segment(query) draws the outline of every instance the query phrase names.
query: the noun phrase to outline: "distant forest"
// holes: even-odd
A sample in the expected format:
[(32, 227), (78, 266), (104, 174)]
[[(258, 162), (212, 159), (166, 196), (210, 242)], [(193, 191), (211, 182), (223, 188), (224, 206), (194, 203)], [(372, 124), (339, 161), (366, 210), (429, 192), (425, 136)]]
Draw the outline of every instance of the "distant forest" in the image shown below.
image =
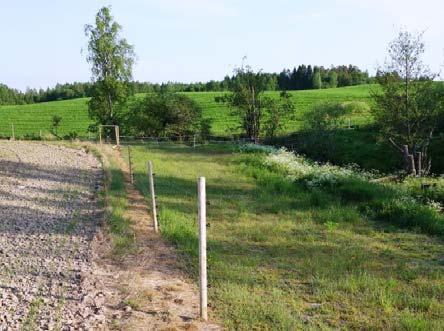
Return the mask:
[[(279, 73), (262, 73), (266, 78), (266, 89), (271, 91), (276, 90), (298, 90), (328, 88), (350, 86), (370, 83), (374, 81), (374, 78), (369, 76), (368, 72), (351, 65), (347, 66), (338, 66), (329, 68), (307, 65), (300, 65), (292, 70), (286, 69)], [(57, 84), (55, 87), (44, 90), (28, 89), (24, 92), (10, 88), (4, 84), (0, 84), (0, 105), (7, 105), (26, 104), (87, 97), (91, 96), (92, 87), (92, 83), (88, 82), (75, 82), (73, 83)], [(220, 81), (213, 80), (208, 82), (186, 83), (170, 82), (161, 84), (145, 82), (131, 82), (129, 86), (133, 93), (141, 93), (158, 92), (163, 90), (173, 92), (206, 92), (227, 91), (236, 79), (235, 75), (226, 77)]]

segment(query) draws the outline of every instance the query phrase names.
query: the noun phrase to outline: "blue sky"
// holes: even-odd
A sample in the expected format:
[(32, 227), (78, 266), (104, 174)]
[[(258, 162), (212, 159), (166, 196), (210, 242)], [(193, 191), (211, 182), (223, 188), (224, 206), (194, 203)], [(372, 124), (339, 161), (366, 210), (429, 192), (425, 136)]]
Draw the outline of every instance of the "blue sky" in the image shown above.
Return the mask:
[(0, 52), (0, 82), (19, 89), (53, 86), (58, 82), (86, 81), (90, 79), (89, 67), (81, 50), (87, 42), (83, 32), (84, 24), (93, 22), (95, 13), (101, 6), (111, 5), (114, 17), (124, 27), (123, 34), (134, 45), (138, 60), (134, 70), (134, 79), (142, 81), (160, 82), (169, 81), (206, 81), (212, 79), (222, 79), (224, 75), (232, 73), (234, 67), (240, 65), (243, 56), (248, 56), (248, 61), (254, 68), (269, 71), (279, 71), (285, 67), (292, 67), (301, 63), (322, 65), (355, 64), (373, 73), (378, 64), (384, 63), (387, 45), (401, 27), (410, 30), (425, 30), (426, 49), (425, 62), (435, 71), (443, 70), (444, 56), (444, 1), (440, 0), (316, 0), (152, 0), (83, 0), (69, 1), (47, 0), (0, 0), (0, 25), (2, 48)]

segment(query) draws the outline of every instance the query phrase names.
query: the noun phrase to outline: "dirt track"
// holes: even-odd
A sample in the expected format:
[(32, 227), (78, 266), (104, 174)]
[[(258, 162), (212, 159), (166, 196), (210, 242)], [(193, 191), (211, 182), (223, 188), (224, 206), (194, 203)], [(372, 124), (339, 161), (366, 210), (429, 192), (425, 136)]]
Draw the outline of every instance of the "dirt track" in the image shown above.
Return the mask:
[(125, 172), (129, 207), (124, 216), (131, 219), (136, 238), (136, 250), (117, 259), (113, 255), (106, 229), (100, 223), (107, 220), (98, 200), (98, 191), (103, 181), (103, 171), (97, 159), (85, 151), (41, 143), (0, 141), (0, 330), (220, 330), (220, 326), (199, 321), (197, 290), (180, 268), (177, 252), (157, 234), (153, 232), (144, 197), (129, 183), (126, 166), (115, 152), (108, 148), (105, 154), (116, 159)]
[(94, 157), (82, 151), (37, 143), (0, 141), (0, 288), (0, 330), (31, 329), (82, 329), (99, 328), (105, 318), (102, 309), (102, 294), (95, 291), (94, 279), (92, 275), (92, 258), (91, 243), (96, 232), (100, 218), (96, 192), (101, 182), (102, 171), (99, 163)]

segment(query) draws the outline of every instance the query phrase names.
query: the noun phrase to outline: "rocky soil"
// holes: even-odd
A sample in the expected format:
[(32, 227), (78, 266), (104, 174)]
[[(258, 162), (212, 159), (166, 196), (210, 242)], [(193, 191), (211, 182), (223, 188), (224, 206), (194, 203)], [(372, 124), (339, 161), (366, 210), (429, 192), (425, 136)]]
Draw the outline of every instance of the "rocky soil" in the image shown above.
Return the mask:
[(91, 155), (83, 151), (41, 143), (0, 141), (0, 330), (32, 330), (36, 329), (49, 330), (101, 329), (105, 325), (103, 308), (104, 294), (97, 291), (92, 268), (92, 241), (98, 228), (101, 217), (97, 194), (101, 181), (102, 172), (99, 162)]

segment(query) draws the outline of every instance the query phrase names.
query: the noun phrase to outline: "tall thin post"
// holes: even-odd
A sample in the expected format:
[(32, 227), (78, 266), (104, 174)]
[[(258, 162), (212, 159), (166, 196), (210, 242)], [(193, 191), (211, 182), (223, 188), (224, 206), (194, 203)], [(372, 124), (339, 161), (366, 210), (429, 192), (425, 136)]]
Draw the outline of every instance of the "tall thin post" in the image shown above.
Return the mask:
[(205, 177), (199, 177), (198, 184), (198, 210), (199, 232), (199, 263), (200, 305), (200, 316), (205, 322), (208, 318), (207, 305), (207, 259), (206, 248), (207, 244), (206, 239), (206, 190)]
[(416, 176), (416, 170), (414, 158), (413, 154), (409, 154), (408, 157), (409, 162), (409, 166), (411, 174)]
[(196, 146), (196, 136), (194, 133), (193, 140), (193, 148), (197, 147)]
[(99, 125), (99, 140), (101, 146), (102, 144), (102, 125)]
[(422, 152), (418, 152), (417, 155), (417, 176), (420, 177), (422, 176)]
[(128, 158), (129, 172), (130, 176), (131, 184), (134, 184), (134, 180), (133, 175), (132, 165), (131, 150), (129, 144), (128, 147)]
[(148, 169), (149, 185), (151, 198), (152, 206), (152, 216), (154, 229), (157, 234), (158, 231), (158, 226), (156, 204), (156, 199), (154, 185), (154, 181), (153, 166), (151, 161), (148, 161)]
[(15, 132), (14, 125), (15, 124), (11, 123), (12, 135), (12, 140), (15, 140)]
[(119, 126), (116, 125), (115, 128), (116, 144), (119, 149), (120, 147), (120, 131)]

